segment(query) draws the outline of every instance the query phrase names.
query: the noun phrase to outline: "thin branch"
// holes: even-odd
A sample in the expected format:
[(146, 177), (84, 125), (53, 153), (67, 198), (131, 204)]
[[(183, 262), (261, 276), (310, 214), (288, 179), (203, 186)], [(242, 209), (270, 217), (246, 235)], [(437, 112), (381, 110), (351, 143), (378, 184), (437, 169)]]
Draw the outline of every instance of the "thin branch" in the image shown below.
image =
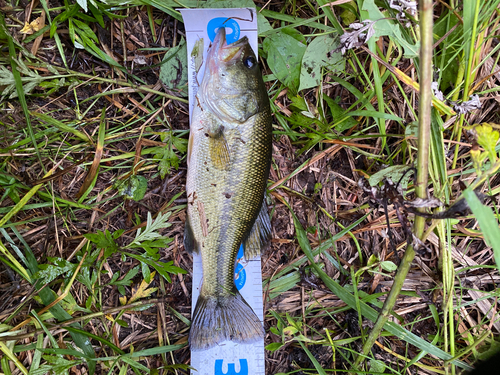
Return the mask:
[[(421, 40), (420, 61), (420, 68), (421, 70), (420, 79), (419, 124), (418, 143), (417, 166), (417, 177), (416, 194), (418, 198), (427, 199), (428, 171), (430, 136), (432, 89), (431, 91), (432, 75), (433, 17), (433, 0), (420, 0), (420, 12), (421, 16), (420, 23)], [(368, 354), (381, 332), (394, 306), (410, 268), (415, 255), (415, 244), (409, 244), (406, 250), (401, 263), (395, 276), (393, 285), (386, 299), (381, 312), (367, 340), (363, 346), (362, 352), (355, 361), (354, 368), (357, 368)], [(414, 233), (417, 238), (422, 238), (425, 226), (425, 217), (416, 216), (414, 226)]]

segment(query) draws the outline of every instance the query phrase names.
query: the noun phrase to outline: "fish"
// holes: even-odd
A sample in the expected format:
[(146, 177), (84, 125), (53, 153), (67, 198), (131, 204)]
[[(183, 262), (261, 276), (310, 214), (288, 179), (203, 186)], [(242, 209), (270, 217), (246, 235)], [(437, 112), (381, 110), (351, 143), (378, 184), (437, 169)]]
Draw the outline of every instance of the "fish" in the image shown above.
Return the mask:
[(190, 126), (187, 157), (188, 166), (186, 187), (187, 199), (187, 214), (184, 236), (184, 246), (187, 251), (201, 254), (203, 278), (198, 299), (193, 312), (189, 337), (190, 350), (207, 350), (226, 340), (242, 343), (254, 342), (264, 336), (263, 324), (233, 284), (236, 257), (242, 243), (246, 260), (256, 256), (268, 245), (271, 234), (271, 225), (264, 198), (270, 168), (272, 148), (272, 118), (268, 95), (256, 57), (246, 36), (228, 45), (226, 40), (225, 27), (220, 27), (207, 54), (205, 72), (197, 93)]

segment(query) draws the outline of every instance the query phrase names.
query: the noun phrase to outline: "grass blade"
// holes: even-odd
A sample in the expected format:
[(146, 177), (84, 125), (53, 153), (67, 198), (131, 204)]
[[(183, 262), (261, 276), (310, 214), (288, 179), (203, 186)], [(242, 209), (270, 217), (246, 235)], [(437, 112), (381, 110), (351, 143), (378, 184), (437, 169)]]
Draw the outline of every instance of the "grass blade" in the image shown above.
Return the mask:
[(497, 267), (500, 271), (500, 230), (498, 222), (492, 210), (488, 207), (482, 204), (472, 189), (469, 188), (462, 192), (469, 206), (477, 220), (482, 231), (487, 244), (493, 248), (494, 256)]
[(99, 124), (98, 139), (94, 159), (81, 187), (79, 191), (76, 196), (79, 200), (84, 194), (87, 195), (90, 193), (90, 188), (99, 171), (99, 167), (103, 152), (105, 135), (106, 124), (105, 117), (105, 109), (103, 109), (100, 125)]
[(8, 34), (3, 13), (0, 16), (0, 20), (1, 26), (5, 31), (5, 36), (7, 37), (9, 49), (10, 60), (12, 69), (12, 73), (15, 81), (15, 85), (18, 96), (19, 101), (23, 110), (29, 135), (32, 142), (39, 161), (44, 170), (41, 156), (35, 138), (31, 124), (30, 117), (30, 113), (27, 106), (26, 99), (24, 93), (22, 81), (20, 73), (17, 68), (18, 64), (15, 59), (16, 53), (14, 42), (12, 37), (9, 32)]
[[(295, 214), (290, 208), (293, 218), (299, 244), (313, 267), (327, 287), (336, 295), (350, 307), (355, 310), (357, 303), (355, 297), (339, 284), (330, 278), (315, 262), (307, 235)], [(392, 322), (386, 322), (384, 326), (386, 330), (400, 339), (405, 341), (432, 355), (444, 360), (449, 360), (454, 357), (423, 339), (400, 326)], [(373, 322), (377, 320), (379, 313), (363, 301), (359, 301), (360, 310), (359, 313)], [(467, 370), (473, 369), (469, 365), (462, 361), (454, 360), (452, 363)]]
[(81, 132), (69, 125), (65, 124), (58, 120), (52, 117), (42, 113), (32, 112), (31, 115), (35, 116), (48, 124), (53, 126), (62, 131), (71, 133), (86, 142), (91, 144), (91, 141), (85, 133)]

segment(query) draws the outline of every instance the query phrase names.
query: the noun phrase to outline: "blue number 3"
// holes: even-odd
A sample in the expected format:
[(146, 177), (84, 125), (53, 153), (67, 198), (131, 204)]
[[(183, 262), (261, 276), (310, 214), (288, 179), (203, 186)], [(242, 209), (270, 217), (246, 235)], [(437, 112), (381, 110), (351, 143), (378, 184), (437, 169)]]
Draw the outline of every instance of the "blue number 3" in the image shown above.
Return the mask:
[(233, 363), (229, 363), (228, 366), (228, 372), (224, 373), (222, 370), (223, 359), (217, 359), (215, 362), (215, 371), (214, 375), (248, 375), (248, 364), (246, 359), (241, 359), (239, 360), (240, 364), (240, 371), (238, 372), (235, 371), (235, 364)]

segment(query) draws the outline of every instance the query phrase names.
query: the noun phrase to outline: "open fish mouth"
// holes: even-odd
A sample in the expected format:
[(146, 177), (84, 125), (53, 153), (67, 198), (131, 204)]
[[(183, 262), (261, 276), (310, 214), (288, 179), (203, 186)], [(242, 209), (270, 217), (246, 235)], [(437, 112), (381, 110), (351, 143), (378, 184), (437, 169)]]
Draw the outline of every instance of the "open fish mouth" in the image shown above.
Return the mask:
[(238, 60), (240, 57), (244, 47), (248, 42), (248, 38), (245, 36), (241, 38), (237, 41), (231, 44), (227, 44), (226, 33), (225, 28), (221, 27), (218, 31), (214, 40), (211, 48), (208, 55), (207, 60), (211, 62), (210, 66), (212, 73), (216, 68), (218, 62), (223, 62), (227, 63), (233, 60)]

